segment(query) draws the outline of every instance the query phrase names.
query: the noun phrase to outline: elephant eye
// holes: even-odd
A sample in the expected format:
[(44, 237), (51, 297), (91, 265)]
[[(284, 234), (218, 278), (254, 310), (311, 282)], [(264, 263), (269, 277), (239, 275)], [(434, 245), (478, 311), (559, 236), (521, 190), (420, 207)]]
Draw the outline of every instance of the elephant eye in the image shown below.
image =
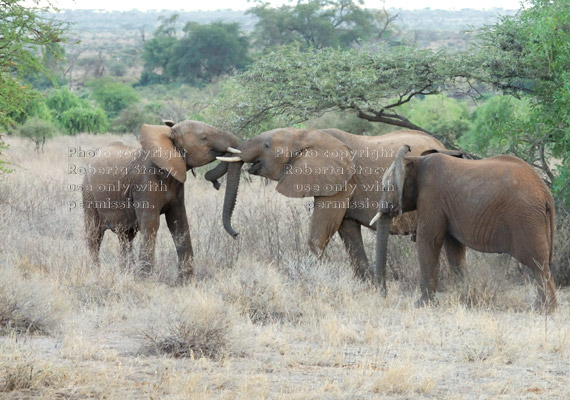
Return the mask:
[(269, 149), (270, 147), (269, 143), (267, 142), (265, 142), (263, 146), (265, 149)]
[(202, 136), (200, 140), (202, 141), (206, 141), (207, 140), (207, 136), (205, 135), (203, 136)]

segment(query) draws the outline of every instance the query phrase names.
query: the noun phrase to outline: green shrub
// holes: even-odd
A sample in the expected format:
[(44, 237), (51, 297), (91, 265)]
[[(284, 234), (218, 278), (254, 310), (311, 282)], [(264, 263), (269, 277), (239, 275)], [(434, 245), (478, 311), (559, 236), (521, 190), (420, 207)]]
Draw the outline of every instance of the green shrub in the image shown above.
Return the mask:
[(108, 127), (108, 121), (104, 111), (99, 108), (87, 108), (78, 107), (67, 110), (61, 115), (62, 125), (68, 133), (74, 135), (81, 132), (96, 133), (102, 133), (107, 131)]
[(92, 87), (92, 96), (108, 115), (111, 118), (118, 116), (121, 111), (130, 105), (135, 103), (139, 100), (137, 92), (131, 86), (109, 79), (98, 79), (88, 83), (88, 87)]
[(134, 104), (123, 110), (115, 120), (113, 120), (110, 129), (113, 133), (132, 133), (136, 135), (139, 131), (141, 126), (146, 123), (151, 124), (159, 124), (160, 122), (159, 118), (154, 114), (150, 112), (144, 107), (138, 104)]
[(64, 112), (73, 108), (85, 107), (89, 107), (89, 105), (78, 97), (72, 92), (66, 88), (60, 88), (52, 91), (46, 101), (47, 106), (53, 113), (57, 120), (61, 121), (61, 116)]

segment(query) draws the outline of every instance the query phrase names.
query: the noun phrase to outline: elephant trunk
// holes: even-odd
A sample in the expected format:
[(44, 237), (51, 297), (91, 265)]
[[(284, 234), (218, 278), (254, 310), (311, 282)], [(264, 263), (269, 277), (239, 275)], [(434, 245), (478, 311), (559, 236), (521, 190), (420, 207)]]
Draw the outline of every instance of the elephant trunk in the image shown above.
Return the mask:
[(387, 293), (386, 280), (387, 247), (392, 217), (386, 214), (382, 214), (378, 220), (376, 228), (376, 243), (375, 276), (376, 281), (383, 295), (386, 296)]
[(241, 169), (243, 162), (232, 162), (227, 168), (227, 182), (222, 215), (223, 217), (223, 224), (224, 228), (234, 239), (238, 234), (231, 225), (231, 219), (237, 198)]
[(216, 167), (206, 172), (205, 177), (205, 179), (213, 183), (215, 189), (218, 190), (220, 186), (218, 179), (222, 177), (223, 175), (227, 173), (229, 163), (225, 162), (220, 162)]

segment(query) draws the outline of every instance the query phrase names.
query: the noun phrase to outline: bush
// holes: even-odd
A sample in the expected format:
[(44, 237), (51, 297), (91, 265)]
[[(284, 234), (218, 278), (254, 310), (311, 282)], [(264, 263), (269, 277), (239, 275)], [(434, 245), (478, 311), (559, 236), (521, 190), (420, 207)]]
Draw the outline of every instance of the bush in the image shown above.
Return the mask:
[(411, 102), (401, 107), (407, 118), (417, 125), (428, 131), (432, 132), (440, 137), (445, 138), (452, 143), (470, 129), (471, 124), (469, 118), (469, 114), (465, 103), (442, 95), (434, 95), (419, 99), (414, 98)]
[(43, 148), (46, 140), (52, 137), (57, 133), (57, 129), (54, 124), (49, 121), (33, 117), (27, 120), (19, 129), (18, 132), (20, 136), (30, 139), (35, 145), (35, 149), (38, 154), (41, 150), (43, 153)]
[(194, 289), (184, 293), (173, 303), (158, 305), (159, 310), (153, 314), (160, 318), (142, 332), (142, 337), (147, 343), (146, 349), (151, 353), (165, 354), (178, 358), (194, 357), (199, 358), (204, 357), (216, 359), (222, 357), (228, 349), (230, 344), (230, 334), (234, 323), (233, 318), (227, 307), (220, 299)]
[(61, 121), (61, 115), (66, 111), (73, 108), (88, 107), (88, 105), (67, 88), (61, 88), (55, 90), (51, 92), (50, 96), (47, 98), (46, 103), (48, 107), (52, 112), (56, 118)]
[(170, 79), (168, 77), (151, 72), (147, 71), (143, 71), (139, 80), (138, 84), (142, 86), (152, 85), (159, 84), (165, 84), (169, 83)]
[(56, 330), (60, 324), (63, 317), (64, 306), (67, 299), (63, 298), (56, 287), (46, 284), (44, 277), (31, 276), (27, 279), (24, 274), (15, 268), (4, 268), (0, 278), (0, 335), (19, 334), (48, 334)]
[(96, 133), (102, 133), (107, 131), (108, 127), (108, 120), (103, 110), (99, 108), (87, 108), (78, 107), (65, 111), (62, 115), (62, 125), (68, 133), (74, 135), (81, 132)]
[(108, 79), (99, 79), (88, 83), (88, 86), (92, 88), (93, 92), (92, 93), (93, 97), (97, 102), (105, 111), (110, 118), (114, 118), (124, 109), (138, 101), (138, 96), (135, 90), (131, 86)]
[(138, 104), (134, 104), (121, 111), (118, 117), (112, 122), (110, 130), (116, 133), (129, 133), (138, 134), (141, 126), (146, 123), (151, 124), (160, 124), (159, 118), (145, 108)]

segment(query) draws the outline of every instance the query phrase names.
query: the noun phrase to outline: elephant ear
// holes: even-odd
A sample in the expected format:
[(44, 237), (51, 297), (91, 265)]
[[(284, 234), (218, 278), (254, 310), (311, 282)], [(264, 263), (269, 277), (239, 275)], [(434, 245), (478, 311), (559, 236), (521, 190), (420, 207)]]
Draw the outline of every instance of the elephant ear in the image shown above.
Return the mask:
[(303, 132), (296, 146), (297, 150), (284, 168), (283, 174), (277, 185), (277, 191), (286, 196), (296, 198), (319, 196), (331, 196), (347, 188), (347, 185), (355, 171), (349, 148), (344, 143), (325, 132), (317, 130)]
[(183, 184), (186, 179), (186, 163), (182, 154), (176, 148), (172, 139), (170, 126), (149, 125), (145, 124), (141, 127), (140, 134), (140, 140), (145, 157), (150, 158), (153, 163), (160, 168), (169, 171), (174, 178)]
[(427, 155), (436, 153), (443, 154), (459, 158), (465, 158), (465, 154), (463, 152), (456, 150), (446, 150), (432, 149), (428, 149), (430, 150), (426, 150), (421, 153), (421, 156), (425, 156)]

